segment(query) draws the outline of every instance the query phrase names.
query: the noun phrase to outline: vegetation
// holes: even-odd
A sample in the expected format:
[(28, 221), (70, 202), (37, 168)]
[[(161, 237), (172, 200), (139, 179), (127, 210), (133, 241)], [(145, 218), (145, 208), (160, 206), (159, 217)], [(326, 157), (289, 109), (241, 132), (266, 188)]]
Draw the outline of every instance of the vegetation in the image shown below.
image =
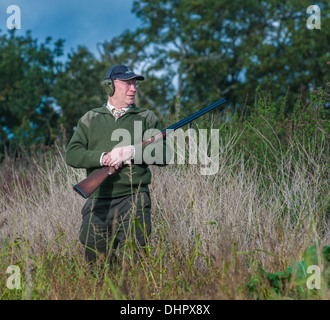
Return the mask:
[[(20, 266), (22, 273), (22, 290), (7, 289), (5, 283), (6, 277), (1, 277), (0, 292), (2, 299), (246, 299), (329, 299), (329, 203), (328, 172), (329, 146), (329, 132), (316, 108), (312, 108), (313, 127), (305, 126), (293, 119), (283, 123), (296, 128), (279, 138), (276, 127), (271, 126), (271, 117), (264, 117), (263, 112), (272, 101), (256, 99), (259, 115), (253, 115), (255, 122), (237, 120), (214, 125), (221, 128), (219, 170), (215, 175), (206, 176), (200, 175), (200, 165), (170, 165), (164, 168), (152, 167), (153, 181), (151, 186), (153, 231), (144, 255), (137, 262), (132, 259), (137, 248), (129, 241), (127, 248), (128, 259), (111, 270), (105, 269), (93, 275), (85, 262), (81, 246), (77, 240), (81, 217), (80, 212), (84, 200), (72, 190), (72, 185), (84, 178), (84, 172), (75, 170), (65, 165), (62, 152), (65, 141), (58, 140), (58, 147), (30, 157), (23, 153), (19, 159), (6, 158), (1, 167), (0, 208), (1, 270), (5, 271), (8, 266), (14, 264)], [(311, 261), (321, 268), (321, 289), (308, 290), (306, 283), (309, 275), (306, 270)], [(313, 260), (305, 257), (313, 249)]]
[[(306, 18), (301, 12), (310, 4), (304, 1), (269, 2), (247, 1), (239, 5), (225, 0), (211, 1), (140, 0), (134, 2), (133, 11), (143, 22), (143, 26), (134, 32), (128, 31), (99, 45), (101, 59), (96, 59), (86, 48), (80, 47), (71, 52), (64, 65), (58, 58), (62, 56), (62, 39), (52, 44), (51, 38), (40, 44), (29, 33), (24, 37), (17, 37), (14, 31), (0, 35), (0, 271), (0, 299), (329, 299), (329, 245), (330, 241), (329, 152), (329, 31), (326, 19), (322, 20), (322, 30), (306, 29)], [(78, 237), (84, 200), (72, 190), (72, 186), (84, 178), (84, 171), (68, 168), (63, 159), (65, 146), (79, 117), (91, 108), (103, 103), (105, 96), (98, 84), (109, 65), (123, 63), (141, 71), (149, 79), (139, 86), (137, 103), (155, 111), (165, 126), (222, 97), (230, 100), (226, 112), (214, 111), (193, 123), (192, 128), (219, 129), (219, 165), (215, 175), (205, 176), (200, 174), (201, 165), (172, 165), (162, 168), (152, 167), (153, 179), (151, 187), (153, 231), (145, 252), (136, 262), (132, 257), (137, 249), (132, 241), (127, 244), (127, 259), (119, 265), (92, 273), (86, 264)], [(6, 269), (11, 265), (19, 265), (22, 275), (21, 290), (8, 289)], [(321, 289), (308, 289), (306, 283), (309, 276), (307, 269), (311, 264), (319, 266), (321, 271)], [(319, 2), (325, 16), (329, 9), (325, 2)]]
[[(28, 32), (25, 36), (16, 36), (15, 31), (0, 34), (0, 162), (4, 157), (5, 152), (11, 154), (16, 151), (18, 145), (52, 145), (60, 133), (61, 125), (66, 129), (67, 139), (71, 137), (78, 118), (91, 108), (100, 106), (106, 99), (99, 84), (110, 65), (117, 64), (126, 64), (145, 75), (147, 80), (140, 84), (136, 103), (153, 110), (161, 117), (182, 112), (190, 113), (194, 109), (207, 105), (221, 98), (229, 100), (227, 118), (234, 113), (247, 115), (249, 111), (243, 107), (254, 103), (255, 88), (272, 95), (273, 107), (281, 116), (290, 117), (294, 111), (295, 102), (301, 98), (303, 104), (308, 104), (311, 91), (324, 88), (329, 79), (329, 19), (321, 19), (321, 29), (310, 30), (306, 26), (308, 1), (289, 0), (280, 4), (275, 1), (248, 1), (236, 3), (225, 0), (192, 1), (188, 0), (136, 0), (131, 9), (141, 21), (141, 27), (134, 31), (126, 31), (112, 39), (106, 39), (97, 46), (100, 55), (98, 59), (85, 47), (78, 47), (63, 59), (63, 40), (52, 41), (50, 37), (42, 44)], [(327, 1), (318, 1), (323, 18), (329, 16), (329, 5)]]

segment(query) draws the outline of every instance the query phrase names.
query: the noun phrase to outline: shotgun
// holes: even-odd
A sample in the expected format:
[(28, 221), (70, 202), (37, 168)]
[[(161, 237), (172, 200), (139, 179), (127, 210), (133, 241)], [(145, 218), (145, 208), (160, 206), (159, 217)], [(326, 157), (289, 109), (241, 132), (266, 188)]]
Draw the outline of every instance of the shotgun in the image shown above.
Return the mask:
[[(80, 195), (86, 199), (94, 192), (109, 175), (115, 174), (116, 171), (114, 167), (105, 166), (92, 174), (77, 184), (73, 186), (73, 189)], [(168, 134), (177, 129), (194, 120), (217, 107), (226, 102), (226, 99), (223, 98), (202, 109), (197, 112), (178, 122), (165, 129), (158, 134), (140, 143), (144, 146), (160, 141), (161, 139), (165, 139)]]

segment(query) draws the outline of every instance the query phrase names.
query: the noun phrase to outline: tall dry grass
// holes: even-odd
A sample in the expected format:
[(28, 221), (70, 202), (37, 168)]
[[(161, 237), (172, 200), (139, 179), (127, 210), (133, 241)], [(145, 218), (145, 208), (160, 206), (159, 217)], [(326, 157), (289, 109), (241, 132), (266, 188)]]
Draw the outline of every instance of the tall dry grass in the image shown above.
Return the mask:
[[(218, 173), (207, 176), (200, 175), (200, 165), (170, 165), (162, 168), (152, 167), (153, 179), (150, 187), (152, 202), (152, 221), (153, 229), (146, 255), (135, 266), (131, 262), (100, 277), (92, 276), (84, 261), (82, 248), (77, 240), (81, 220), (80, 211), (85, 201), (73, 191), (72, 186), (84, 177), (84, 171), (73, 169), (65, 165), (61, 151), (40, 161), (30, 158), (15, 162), (7, 158), (1, 167), (0, 220), (1, 271), (0, 294), (2, 299), (227, 299), (267, 299), (280, 297), (273, 292), (267, 279), (259, 283), (256, 290), (252, 292), (247, 284), (258, 272), (260, 266), (269, 272), (283, 271), (294, 262), (302, 260), (304, 251), (319, 239), (322, 246), (330, 243), (330, 228), (326, 213), (326, 199), (329, 194), (327, 164), (310, 150), (305, 150), (301, 145), (293, 144), (286, 154), (282, 154), (274, 171), (261, 172), (258, 164), (247, 163), (245, 155), (233, 151), (234, 138), (221, 144)], [(16, 264), (21, 266), (23, 279), (21, 290), (8, 290), (5, 284), (7, 265)], [(283, 289), (282, 295), (296, 299), (294, 284)], [(326, 287), (318, 297), (329, 298)]]

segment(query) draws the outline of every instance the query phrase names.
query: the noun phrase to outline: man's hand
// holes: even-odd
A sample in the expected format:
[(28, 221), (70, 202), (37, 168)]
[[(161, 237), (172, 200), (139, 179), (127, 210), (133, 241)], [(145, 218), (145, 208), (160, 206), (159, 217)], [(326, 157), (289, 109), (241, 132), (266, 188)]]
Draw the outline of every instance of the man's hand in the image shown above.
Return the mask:
[(131, 146), (124, 146), (126, 147), (121, 147), (113, 149), (112, 151), (105, 154), (104, 155), (102, 160), (102, 164), (105, 166), (113, 166), (117, 169), (121, 166), (122, 162), (129, 164), (132, 156), (132, 150)]

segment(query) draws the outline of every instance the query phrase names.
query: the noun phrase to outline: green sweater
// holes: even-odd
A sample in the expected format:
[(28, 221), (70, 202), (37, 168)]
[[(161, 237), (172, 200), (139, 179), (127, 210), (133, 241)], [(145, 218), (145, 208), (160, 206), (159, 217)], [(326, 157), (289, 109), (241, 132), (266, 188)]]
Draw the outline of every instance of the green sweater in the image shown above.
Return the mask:
[[(139, 108), (134, 105), (123, 115), (116, 120), (104, 104), (102, 107), (91, 110), (79, 119), (77, 127), (66, 149), (66, 160), (67, 164), (75, 168), (86, 168), (87, 172), (87, 176), (101, 168), (100, 159), (102, 153), (111, 151), (115, 147), (130, 145), (135, 145), (135, 155), (132, 166), (125, 165), (117, 171), (115, 175), (109, 176), (89, 198), (113, 198), (127, 195), (138, 192), (149, 192), (148, 186), (151, 181), (151, 173), (148, 167), (151, 160), (146, 160), (146, 154), (158, 154), (157, 163), (152, 163), (161, 166), (166, 165), (166, 145), (165, 141), (147, 146), (141, 146), (139, 143), (157, 133), (161, 130), (160, 124), (153, 112), (145, 109)], [(146, 153), (146, 148), (150, 148), (154, 149), (153, 153), (148, 149)], [(154, 148), (160, 148), (157, 153)]]

